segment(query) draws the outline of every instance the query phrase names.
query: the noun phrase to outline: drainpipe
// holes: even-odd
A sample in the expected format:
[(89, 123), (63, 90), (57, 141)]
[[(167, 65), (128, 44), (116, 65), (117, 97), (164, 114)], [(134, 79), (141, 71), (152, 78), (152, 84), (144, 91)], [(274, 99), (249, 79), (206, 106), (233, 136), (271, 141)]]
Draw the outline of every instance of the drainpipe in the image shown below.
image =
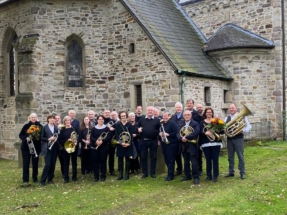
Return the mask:
[(286, 141), (286, 105), (285, 80), (285, 15), (284, 8), (285, 10), (285, 5), (284, 1), (286, 0), (281, 0), (281, 5), (282, 23), (282, 63), (282, 79), (283, 101), (283, 109), (282, 113), (283, 123), (283, 140)]
[(178, 73), (183, 75), (180, 76), (182, 77), (181, 84), (180, 88), (181, 86), (180, 94), (181, 92), (181, 103), (184, 104), (184, 90), (185, 76), (185, 72), (181, 71), (183, 70), (178, 70)]

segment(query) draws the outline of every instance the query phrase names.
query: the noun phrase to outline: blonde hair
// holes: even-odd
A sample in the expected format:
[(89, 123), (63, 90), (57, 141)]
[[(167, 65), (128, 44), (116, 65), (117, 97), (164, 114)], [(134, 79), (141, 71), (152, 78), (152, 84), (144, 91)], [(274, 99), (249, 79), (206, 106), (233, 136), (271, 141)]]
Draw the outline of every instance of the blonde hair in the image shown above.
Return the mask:
[(63, 123), (65, 126), (65, 121), (68, 120), (72, 121), (71, 120), (71, 117), (69, 116), (65, 116), (63, 119)]
[(38, 121), (38, 117), (36, 113), (31, 113), (28, 117), (28, 121), (30, 121), (30, 119), (33, 115), (34, 116), (36, 117), (36, 121)]

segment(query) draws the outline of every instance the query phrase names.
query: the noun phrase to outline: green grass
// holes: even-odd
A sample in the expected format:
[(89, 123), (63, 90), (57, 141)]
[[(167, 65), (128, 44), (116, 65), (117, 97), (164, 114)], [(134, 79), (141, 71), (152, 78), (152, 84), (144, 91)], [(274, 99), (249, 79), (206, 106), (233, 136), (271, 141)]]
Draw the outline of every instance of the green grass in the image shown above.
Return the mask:
[[(263, 145), (245, 148), (246, 180), (240, 180), (237, 169), (235, 178), (224, 178), (228, 164), (226, 156), (220, 157), (220, 177), (217, 183), (204, 181), (206, 174), (202, 175), (200, 186), (191, 185), (191, 181), (185, 182), (180, 181), (181, 177), (176, 177), (174, 181), (164, 182), (164, 175), (157, 175), (156, 179), (149, 178), (145, 179), (132, 175), (129, 181), (117, 181), (115, 177), (108, 176), (106, 182), (94, 183), (90, 178), (74, 183), (63, 184), (63, 180), (60, 176), (59, 168), (57, 166), (55, 184), (42, 187), (32, 182), (30, 187), (21, 188), (21, 169), (16, 161), (0, 160), (0, 214), (213, 214), (287, 214), (287, 144), (282, 142), (270, 142)], [(39, 204), (39, 207), (22, 207), (34, 204)], [(238, 164), (236, 157), (236, 165)]]

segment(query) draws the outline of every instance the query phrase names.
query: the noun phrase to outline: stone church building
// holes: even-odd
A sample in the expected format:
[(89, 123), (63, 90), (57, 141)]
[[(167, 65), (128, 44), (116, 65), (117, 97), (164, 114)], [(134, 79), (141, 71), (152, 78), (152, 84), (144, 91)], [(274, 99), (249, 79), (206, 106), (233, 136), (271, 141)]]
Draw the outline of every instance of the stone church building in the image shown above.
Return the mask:
[(256, 123), (266, 121), (270, 122), (270, 134), (282, 139), (283, 90), (281, 8), (280, 0), (197, 0), (187, 1), (163, 0), (11, 0), (0, 0), (0, 158), (17, 159), (17, 150), (13, 145), (19, 141), (18, 134), (30, 113), (34, 112), (38, 114), (40, 121), (44, 124), (48, 114), (55, 113), (65, 116), (70, 109), (74, 109), (79, 119), (91, 109), (100, 114), (105, 109), (135, 111), (136, 105), (141, 105), (145, 108), (150, 105), (174, 112), (174, 104), (178, 101), (185, 103), (186, 99), (191, 98), (197, 103), (213, 107), (217, 116), (224, 117), (228, 112), (228, 107), (231, 102), (240, 107), (244, 104), (253, 112), (254, 116), (249, 118), (250, 123)]

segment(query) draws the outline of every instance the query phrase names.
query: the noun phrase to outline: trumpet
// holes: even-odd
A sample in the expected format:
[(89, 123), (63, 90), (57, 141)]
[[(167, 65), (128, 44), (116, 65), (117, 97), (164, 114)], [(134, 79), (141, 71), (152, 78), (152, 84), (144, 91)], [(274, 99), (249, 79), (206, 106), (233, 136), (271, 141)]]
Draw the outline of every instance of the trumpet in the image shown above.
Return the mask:
[[(189, 135), (194, 132), (194, 129), (190, 126), (184, 126), (180, 129), (179, 133), (181, 137), (185, 137), (185, 136)], [(187, 140), (187, 142), (195, 144), (197, 144), (197, 140)]]
[(106, 124), (104, 124), (108, 127), (110, 127), (114, 125), (116, 123), (114, 121), (110, 121)]
[(35, 146), (33, 142), (32, 137), (29, 137), (29, 141), (27, 141), (28, 146), (30, 153), (31, 154), (35, 154), (35, 157), (38, 157), (38, 155), (36, 151)]
[(70, 139), (72, 140), (69, 140), (64, 143), (64, 147), (68, 154), (69, 153), (73, 153), (75, 151), (77, 142), (77, 135), (75, 131), (74, 130), (71, 134)]
[(56, 138), (53, 140), (49, 140), (48, 145), (49, 146), (51, 146), (47, 149), (51, 150), (54, 144), (57, 140), (59, 133), (55, 133), (53, 136)]
[(163, 140), (161, 141), (167, 144), (171, 143), (168, 141), (167, 135), (166, 137), (165, 132), (163, 124), (165, 123), (163, 119), (161, 120), (160, 120), (162, 132), (161, 139)]
[[(97, 141), (99, 141), (104, 140), (107, 136), (109, 132), (104, 132), (98, 137)], [(97, 145), (95, 149), (97, 150), (98, 149), (100, 145)]]

